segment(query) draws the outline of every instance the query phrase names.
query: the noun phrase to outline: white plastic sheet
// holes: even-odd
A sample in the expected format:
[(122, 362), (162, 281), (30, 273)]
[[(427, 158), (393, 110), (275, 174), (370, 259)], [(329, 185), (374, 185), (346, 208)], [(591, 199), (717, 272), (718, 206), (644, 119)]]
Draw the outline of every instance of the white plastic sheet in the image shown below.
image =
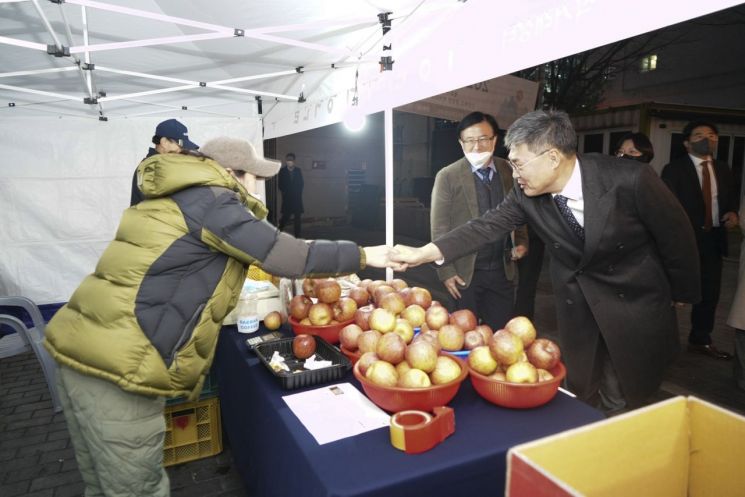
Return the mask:
[[(2, 139), (2, 158), (0, 168), (0, 295), (23, 295), (41, 304), (67, 301), (84, 276), (92, 272), (98, 258), (113, 237), (123, 210), (129, 206), (132, 175), (136, 166), (145, 155), (157, 123), (173, 115), (103, 122), (73, 118), (21, 118), (0, 120), (0, 135)], [(262, 151), (261, 124), (258, 119), (198, 118), (179, 118), (189, 129), (189, 137), (198, 144), (220, 135), (247, 139)]]

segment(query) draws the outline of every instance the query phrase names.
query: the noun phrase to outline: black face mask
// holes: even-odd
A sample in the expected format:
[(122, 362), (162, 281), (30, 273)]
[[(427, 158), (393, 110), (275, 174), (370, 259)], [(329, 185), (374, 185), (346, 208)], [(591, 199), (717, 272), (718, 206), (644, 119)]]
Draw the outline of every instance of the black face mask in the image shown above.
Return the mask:
[(623, 154), (618, 157), (629, 160), (633, 160), (644, 163), (648, 163), (651, 161), (650, 160), (646, 154), (643, 154), (639, 156), (634, 156), (626, 154)]
[(690, 142), (689, 145), (691, 149), (695, 154), (703, 156), (712, 154), (712, 147), (709, 139), (703, 139), (695, 142)]

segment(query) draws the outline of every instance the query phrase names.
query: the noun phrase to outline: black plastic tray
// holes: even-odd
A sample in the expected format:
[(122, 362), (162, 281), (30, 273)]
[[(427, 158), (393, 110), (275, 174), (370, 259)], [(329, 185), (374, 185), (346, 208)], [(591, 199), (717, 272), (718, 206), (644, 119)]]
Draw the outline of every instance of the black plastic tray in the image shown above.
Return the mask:
[[(322, 338), (314, 335), (316, 342), (316, 359), (332, 361), (332, 366), (315, 370), (305, 370), (302, 365), (305, 361), (296, 359), (292, 351), (292, 344), (294, 337), (280, 339), (256, 345), (253, 350), (271, 374), (275, 376), (285, 390), (291, 390), (334, 381), (343, 377), (346, 372), (350, 370), (352, 365), (348, 358)], [(291, 371), (275, 371), (268, 365), (275, 350), (280, 352)], [(300, 372), (292, 372), (300, 369)]]

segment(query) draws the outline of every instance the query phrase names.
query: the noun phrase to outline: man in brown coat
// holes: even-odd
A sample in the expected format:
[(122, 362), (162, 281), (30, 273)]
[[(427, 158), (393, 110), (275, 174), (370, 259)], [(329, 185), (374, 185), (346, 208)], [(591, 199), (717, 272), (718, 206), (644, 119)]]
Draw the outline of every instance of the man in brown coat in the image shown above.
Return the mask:
[[(506, 161), (493, 156), (498, 140), (498, 124), (493, 116), (479, 112), (472, 112), (462, 119), (458, 127), (459, 142), (464, 152), (464, 157), (440, 170), (436, 176), (432, 193), (431, 216), (431, 236), (433, 240), (455, 228), (464, 224), (498, 205), (513, 187), (511, 169)], [(507, 233), (494, 242), (481, 248), (478, 252), (467, 255), (442, 266), (437, 271), (439, 278), (455, 301), (455, 308), (472, 310), (480, 320), (495, 329), (502, 328), (513, 315), (516, 277), (515, 261), (527, 252), (527, 232), (524, 226), (515, 231), (515, 241), (514, 246), (511, 234)]]

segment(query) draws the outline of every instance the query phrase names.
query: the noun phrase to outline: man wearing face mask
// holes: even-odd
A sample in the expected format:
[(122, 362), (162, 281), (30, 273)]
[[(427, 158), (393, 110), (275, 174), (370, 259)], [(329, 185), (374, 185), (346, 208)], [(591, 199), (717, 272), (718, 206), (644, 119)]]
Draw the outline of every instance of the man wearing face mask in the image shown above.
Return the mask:
[(712, 343), (711, 334), (720, 293), (722, 266), (722, 257), (727, 255), (727, 239), (726, 230), (738, 224), (737, 201), (734, 192), (733, 181), (729, 166), (724, 162), (713, 159), (718, 143), (718, 131), (715, 125), (705, 122), (695, 121), (687, 124), (683, 131), (685, 147), (688, 153), (666, 165), (662, 171), (662, 178), (677, 197), (684, 208), (695, 232), (701, 265), (701, 284), (702, 300), (692, 308), (688, 350), (692, 352), (701, 353), (717, 359), (730, 359), (731, 355), (716, 348)]
[(294, 220), (294, 236), (299, 238), (301, 230), (301, 218), (304, 211), (302, 197), (304, 184), (302, 172), (296, 165), (296, 158), (294, 153), (287, 153), (285, 159), (285, 163), (278, 175), (278, 186), (282, 196), (281, 216), (278, 229), (283, 230), (285, 226), (289, 221), (291, 216)]
[[(436, 176), (432, 193), (431, 214), (431, 237), (434, 239), (496, 207), (513, 187), (511, 169), (505, 160), (493, 156), (498, 139), (498, 124), (493, 116), (479, 112), (473, 112), (463, 118), (458, 127), (459, 141), (464, 153), (464, 157), (440, 170)], [(526, 254), (528, 241), (527, 232), (524, 226), (514, 232), (514, 249), (512, 238), (509, 233), (478, 251), (439, 267), (437, 271), (439, 278), (455, 301), (456, 309), (471, 309), (481, 321), (496, 329), (502, 328), (513, 315), (516, 275), (515, 261)]]

